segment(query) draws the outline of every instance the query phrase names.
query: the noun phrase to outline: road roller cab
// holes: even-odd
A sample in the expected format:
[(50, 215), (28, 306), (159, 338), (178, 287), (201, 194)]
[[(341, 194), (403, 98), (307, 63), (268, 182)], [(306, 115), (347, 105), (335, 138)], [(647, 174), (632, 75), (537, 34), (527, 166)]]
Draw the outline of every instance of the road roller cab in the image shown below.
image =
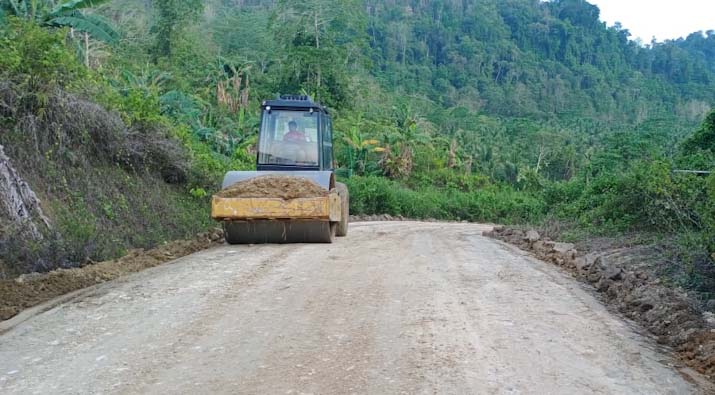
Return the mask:
[(314, 102), (308, 96), (283, 96), (279, 99), (264, 101), (262, 105), (262, 116), (258, 147), (257, 171), (333, 171), (332, 126), (332, 121), (326, 108)]
[(222, 189), (240, 187), (243, 182), (262, 176), (286, 176), (307, 179), (322, 187), (326, 193), (322, 196), (287, 199), (272, 196), (230, 197), (214, 196), (212, 202), (212, 217), (223, 223), (226, 239), (230, 244), (249, 243), (332, 242), (334, 236), (346, 236), (348, 223), (348, 190), (344, 184), (336, 183), (333, 168), (332, 120), (327, 109), (306, 96), (283, 96), (275, 100), (267, 100), (262, 103), (262, 115), (258, 142), (256, 171), (233, 171), (225, 174)]

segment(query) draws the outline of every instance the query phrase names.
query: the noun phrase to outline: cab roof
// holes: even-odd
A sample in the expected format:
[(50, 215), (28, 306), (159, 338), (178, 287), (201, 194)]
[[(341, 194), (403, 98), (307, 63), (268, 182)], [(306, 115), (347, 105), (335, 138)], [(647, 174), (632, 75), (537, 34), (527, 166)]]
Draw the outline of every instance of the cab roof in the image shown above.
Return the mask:
[(328, 109), (319, 103), (314, 102), (310, 96), (304, 95), (282, 95), (278, 98), (273, 100), (267, 100), (263, 101), (262, 106), (263, 108), (272, 107), (270, 108), (290, 109), (303, 110), (307, 111), (311, 109), (328, 114)]

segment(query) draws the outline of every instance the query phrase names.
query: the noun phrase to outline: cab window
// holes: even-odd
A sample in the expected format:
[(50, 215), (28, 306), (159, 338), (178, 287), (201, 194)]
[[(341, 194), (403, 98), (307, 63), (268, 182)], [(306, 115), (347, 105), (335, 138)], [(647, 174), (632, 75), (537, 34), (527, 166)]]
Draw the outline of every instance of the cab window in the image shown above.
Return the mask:
[(330, 117), (326, 115), (322, 116), (323, 122), (323, 130), (322, 135), (323, 139), (322, 144), (323, 148), (322, 159), (324, 169), (333, 169), (333, 164), (332, 162), (333, 158), (332, 135), (332, 122)]
[(318, 114), (302, 111), (273, 110), (269, 112), (264, 112), (261, 124), (261, 130), (258, 151), (258, 164), (315, 166), (319, 165), (318, 148)]

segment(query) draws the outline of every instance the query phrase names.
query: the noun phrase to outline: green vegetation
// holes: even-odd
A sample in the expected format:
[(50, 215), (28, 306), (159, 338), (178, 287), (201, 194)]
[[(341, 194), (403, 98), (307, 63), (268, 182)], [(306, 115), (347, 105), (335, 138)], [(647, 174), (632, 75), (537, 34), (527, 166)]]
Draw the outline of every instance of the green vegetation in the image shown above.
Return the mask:
[[(351, 192), (351, 211), (359, 213), (382, 213), (411, 218), (434, 218), (452, 220), (465, 220), (479, 222), (524, 223), (535, 222), (542, 218), (545, 211), (544, 202), (535, 196), (518, 192), (509, 187), (490, 185), (472, 189), (465, 185), (449, 184), (439, 189), (432, 185), (416, 186), (411, 188), (382, 177), (368, 176), (348, 178), (346, 182)], [(476, 181), (471, 179), (461, 179), (468, 183)]]
[(70, 266), (119, 256), (130, 248), (149, 247), (167, 240), (191, 236), (211, 224), (206, 215), (208, 198), (189, 193), (189, 189), (216, 184), (216, 173), (229, 168), (231, 161), (222, 158), (181, 128), (173, 129), (173, 121), (161, 114), (158, 100), (152, 104), (148, 91), (128, 90), (126, 95), (115, 90), (110, 80), (94, 70), (87, 69), (66, 43), (66, 31), (49, 30), (42, 25), (10, 17), (0, 29), (0, 51), (6, 55), (0, 62), (0, 142), (15, 168), (40, 197), (45, 212), (51, 219), (52, 228), (45, 231), (41, 239), (27, 235), (21, 225), (8, 220), (5, 214), (0, 215), (0, 259), (5, 262), (2, 269), (12, 274)]
[[(626, 28), (601, 23), (598, 8), (582, 0), (375, 1), (273, 0), (156, 0), (139, 4), (128, 1), (70, 1), (58, 6), (14, 0), (0, 0), (2, 31), (0, 35), (0, 75), (22, 99), (14, 102), (15, 112), (2, 111), (2, 124), (16, 132), (0, 137), (0, 143), (26, 142), (21, 114), (31, 114), (46, 122), (45, 139), (52, 133), (45, 105), (62, 93), (100, 106), (109, 114), (118, 114), (124, 129), (91, 146), (80, 143), (97, 136), (70, 125), (65, 130), (78, 133), (77, 141), (107, 168), (119, 167), (128, 180), (152, 174), (183, 201), (205, 203), (226, 169), (250, 169), (253, 165), (260, 101), (280, 93), (307, 93), (331, 107), (335, 119), (338, 174), (350, 185), (354, 214), (386, 213), (411, 217), (515, 223), (562, 222), (572, 235), (644, 232), (673, 241), (675, 261), (684, 262), (685, 281), (713, 292), (715, 241), (715, 176), (673, 172), (679, 169), (712, 171), (715, 167), (715, 113), (709, 113), (715, 100), (715, 32), (695, 33), (683, 39), (645, 44), (632, 41)], [(94, 203), (62, 206), (70, 212), (90, 211), (96, 218), (72, 227), (80, 246), (92, 233), (90, 224), (128, 219), (120, 204)], [(39, 148), (61, 170), (75, 147), (61, 153), (50, 143)], [(205, 211), (173, 226), (196, 228)], [(149, 244), (161, 240), (138, 232), (147, 242), (123, 241), (124, 246)], [(68, 188), (87, 200), (86, 184)], [(12, 158), (30, 155), (17, 147)]]

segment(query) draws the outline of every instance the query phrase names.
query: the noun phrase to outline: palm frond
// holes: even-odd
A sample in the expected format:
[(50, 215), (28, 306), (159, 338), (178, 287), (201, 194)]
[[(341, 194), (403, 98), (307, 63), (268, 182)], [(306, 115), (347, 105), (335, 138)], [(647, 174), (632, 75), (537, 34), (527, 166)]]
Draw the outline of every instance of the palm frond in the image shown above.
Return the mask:
[(90, 22), (99, 27), (110, 36), (112, 37), (112, 42), (118, 41), (121, 37), (121, 35), (107, 19), (99, 15), (93, 14), (84, 14), (83, 17)]
[(60, 17), (72, 17), (81, 19), (85, 19), (99, 27), (109, 35), (113, 37), (113, 41), (118, 41), (121, 37), (120, 33), (116, 30), (114, 26), (105, 18), (99, 15), (95, 14), (91, 14), (85, 13), (80, 10), (71, 10), (62, 13), (61, 15), (54, 16), (53, 20)]
[(105, 31), (104, 26), (100, 24), (95, 24), (93, 20), (85, 17), (67, 16), (61, 16), (49, 20), (48, 24), (60, 27), (70, 26), (79, 31), (86, 32), (95, 39), (109, 43), (115, 42), (118, 36), (115, 30)]

